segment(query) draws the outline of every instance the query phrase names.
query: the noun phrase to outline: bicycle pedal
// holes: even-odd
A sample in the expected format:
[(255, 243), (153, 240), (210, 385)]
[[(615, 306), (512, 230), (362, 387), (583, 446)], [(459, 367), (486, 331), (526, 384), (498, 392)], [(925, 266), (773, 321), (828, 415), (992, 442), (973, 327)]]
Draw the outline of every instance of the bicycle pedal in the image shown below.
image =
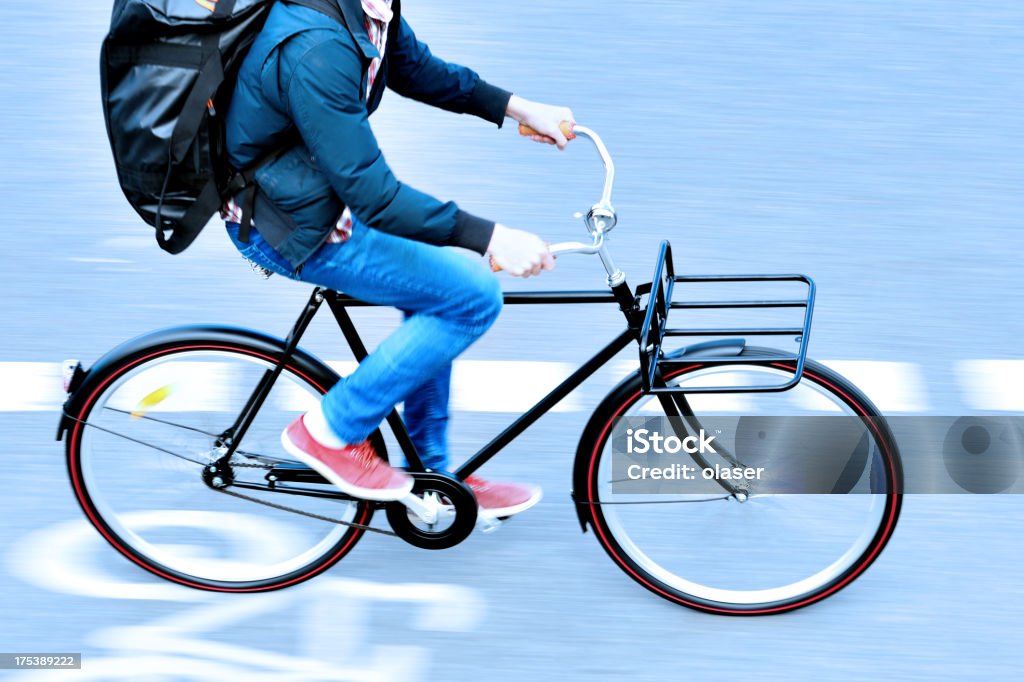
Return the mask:
[(478, 530), (483, 533), (491, 533), (499, 529), (503, 524), (503, 520), (495, 517), (489, 517), (483, 514), (479, 514), (477, 518), (476, 525)]

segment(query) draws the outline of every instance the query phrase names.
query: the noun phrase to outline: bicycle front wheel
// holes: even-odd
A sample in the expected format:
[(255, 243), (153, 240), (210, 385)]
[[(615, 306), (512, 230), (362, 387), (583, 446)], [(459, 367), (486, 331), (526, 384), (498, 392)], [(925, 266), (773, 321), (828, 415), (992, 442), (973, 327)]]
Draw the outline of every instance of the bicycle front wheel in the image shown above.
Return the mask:
[[(373, 508), (366, 501), (293, 495), (270, 491), (227, 487), (268, 503), (298, 508), (320, 519), (224, 494), (203, 482), (203, 468), (220, 457), (218, 438), (234, 423), (262, 377), (277, 364), (273, 351), (246, 339), (211, 340), (181, 340), (138, 350), (111, 364), (105, 362), (102, 377), (92, 377), (85, 400), (79, 403), (67, 439), (68, 470), (76, 497), (89, 520), (112, 546), (138, 565), (163, 578), (195, 588), (229, 592), (252, 592), (281, 588), (309, 578), (327, 569), (349, 552), (365, 531), (325, 520), (368, 524)], [(279, 433), (292, 419), (315, 404), (334, 378), (326, 367), (292, 361), (284, 369), (231, 460), (234, 481), (266, 485), (271, 466), (299, 464), (280, 447)], [(334, 490), (323, 481), (325, 493)]]
[[(679, 494), (641, 494), (612, 488), (621, 472), (613, 469), (612, 431), (619, 417), (668, 417), (662, 401), (642, 392), (638, 374), (623, 382), (599, 407), (587, 428), (578, 453), (576, 496), (600, 543), (619, 567), (642, 586), (668, 600), (706, 612), (730, 615), (757, 615), (779, 613), (806, 606), (837, 592), (858, 577), (878, 556), (892, 534), (900, 511), (902, 471), (894, 438), (872, 403), (846, 380), (820, 364), (808, 360), (802, 380), (795, 388), (779, 393), (686, 394), (684, 417), (692, 424), (711, 423), (725, 415), (746, 419), (776, 416), (846, 416), (862, 426), (857, 443), (838, 478), (842, 489), (822, 494), (755, 494), (738, 498), (726, 491)], [(757, 362), (756, 358), (779, 354), (761, 349), (744, 349), (744, 361), (725, 365), (687, 364), (664, 378), (673, 387), (778, 385), (794, 375), (793, 363)]]

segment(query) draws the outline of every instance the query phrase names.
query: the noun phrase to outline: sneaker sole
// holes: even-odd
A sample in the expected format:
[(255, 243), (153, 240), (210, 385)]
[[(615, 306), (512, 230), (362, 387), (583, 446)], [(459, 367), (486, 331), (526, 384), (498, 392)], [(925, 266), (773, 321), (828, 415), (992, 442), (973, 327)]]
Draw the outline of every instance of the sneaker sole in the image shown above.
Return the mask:
[(300, 449), (289, 438), (286, 431), (282, 431), (280, 440), (283, 448), (290, 454), (316, 471), (333, 485), (343, 492), (357, 498), (375, 501), (397, 501), (412, 491), (414, 480), (408, 480), (406, 485), (398, 489), (388, 489), (384, 490), (360, 487), (345, 480), (320, 460), (307, 454)]
[(539, 487), (534, 489), (534, 492), (529, 499), (517, 505), (491, 509), (480, 507), (478, 511), (478, 516), (489, 519), (512, 516), (527, 510), (535, 505), (541, 500), (543, 495), (542, 491)]

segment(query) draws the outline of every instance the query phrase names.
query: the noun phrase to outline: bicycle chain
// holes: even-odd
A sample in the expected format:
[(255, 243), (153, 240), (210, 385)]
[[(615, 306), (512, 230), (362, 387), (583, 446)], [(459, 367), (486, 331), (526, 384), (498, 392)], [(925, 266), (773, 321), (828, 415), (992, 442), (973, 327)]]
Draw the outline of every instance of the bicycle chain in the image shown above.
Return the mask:
[[(395, 532), (372, 527), (368, 525), (344, 521), (279, 504), (229, 490), (225, 488), (212, 488), (218, 492), (280, 510), (298, 514), (314, 519), (362, 530), (390, 536), (397, 537)], [(256, 465), (247, 465), (251, 468)]]
[[(240, 462), (236, 462), (232, 461), (228, 463), (230, 467), (245, 468), (257, 468), (269, 470), (273, 468), (271, 465), (263, 464), (255, 464)], [(212, 460), (204, 466), (208, 466), (209, 464), (213, 464), (216, 460)]]
[[(276, 509), (339, 525), (342, 525), (360, 530), (367, 531), (397, 537), (396, 533), (362, 524), (340, 520), (280, 504), (260, 499), (252, 496), (229, 490), (225, 488), (211, 488), (221, 493)], [(234, 468), (250, 468), (270, 470), (272, 466), (264, 464), (237, 462), (229, 462), (228, 466)]]
[[(395, 532), (372, 527), (368, 525), (344, 521), (261, 499), (248, 495), (222, 488), (213, 487), (212, 490), (231, 496), (280, 510), (335, 524), (342, 525), (356, 529), (397, 537)], [(235, 468), (245, 468), (271, 470), (272, 466), (264, 464), (237, 462), (229, 462), (228, 466)], [(192, 462), (201, 463), (189, 458), (182, 457)], [(210, 462), (202, 466), (209, 466), (214, 462)]]
[[(318, 520), (362, 530), (390, 536), (397, 537), (397, 534), (392, 531), (377, 528), (364, 524), (344, 521), (261, 499), (224, 488), (213, 488), (218, 492), (273, 508), (301, 515)], [(270, 470), (272, 466), (264, 464), (237, 462), (229, 462), (229, 466), (233, 468), (250, 468)]]

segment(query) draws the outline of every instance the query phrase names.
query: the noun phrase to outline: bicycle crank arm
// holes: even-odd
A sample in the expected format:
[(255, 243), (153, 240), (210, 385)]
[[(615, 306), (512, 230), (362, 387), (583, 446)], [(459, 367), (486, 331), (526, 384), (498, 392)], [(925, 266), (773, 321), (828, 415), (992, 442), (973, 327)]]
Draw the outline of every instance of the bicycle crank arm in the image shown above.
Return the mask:
[(438, 519), (439, 512), (442, 506), (439, 500), (435, 495), (431, 495), (421, 498), (410, 492), (398, 500), (403, 505), (425, 523), (432, 525), (436, 523)]
[[(433, 525), (439, 521), (441, 516), (446, 512), (450, 514), (454, 512), (449, 505), (442, 504), (436, 495), (430, 494), (422, 498), (410, 493), (398, 501), (425, 523)], [(476, 528), (484, 533), (491, 533), (501, 527), (503, 520), (481, 512), (476, 518)]]

